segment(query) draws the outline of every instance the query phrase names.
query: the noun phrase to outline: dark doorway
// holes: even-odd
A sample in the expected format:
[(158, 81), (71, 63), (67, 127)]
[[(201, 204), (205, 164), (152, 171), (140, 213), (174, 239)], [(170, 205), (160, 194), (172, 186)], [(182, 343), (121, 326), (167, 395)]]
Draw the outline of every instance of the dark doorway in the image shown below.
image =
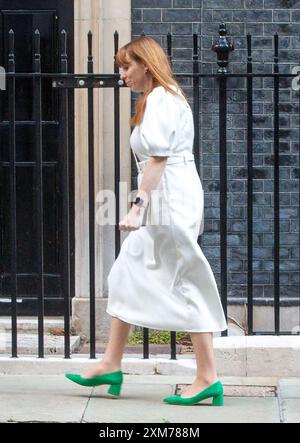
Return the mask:
[[(16, 78), (16, 173), (17, 257), (18, 315), (37, 315), (38, 310), (37, 271), (36, 205), (34, 175), (36, 156), (35, 151), (33, 105), (33, 78)], [(15, 63), (17, 73), (33, 73), (33, 36), (36, 29), (41, 33), (41, 73), (60, 73), (59, 57), (60, 53), (60, 31), (65, 28), (68, 36), (68, 72), (74, 72), (74, 0), (0, 0), (0, 63), (8, 72), (8, 34), (10, 29), (14, 30), (15, 42)], [(60, 118), (59, 113), (59, 92), (52, 88), (51, 78), (42, 78), (42, 141), (43, 163), (43, 204), (44, 208), (43, 221), (44, 237), (45, 315), (63, 315), (62, 275), (61, 226), (61, 197), (60, 154), (59, 149), (63, 149), (59, 143)], [(9, 136), (8, 91), (0, 91), (0, 154), (1, 170), (0, 185), (1, 189), (0, 204), (0, 315), (11, 315), (11, 293), (10, 274), (11, 270), (10, 239)], [(70, 91), (69, 100), (69, 133), (71, 224), (71, 296), (74, 295), (74, 140), (74, 94)]]

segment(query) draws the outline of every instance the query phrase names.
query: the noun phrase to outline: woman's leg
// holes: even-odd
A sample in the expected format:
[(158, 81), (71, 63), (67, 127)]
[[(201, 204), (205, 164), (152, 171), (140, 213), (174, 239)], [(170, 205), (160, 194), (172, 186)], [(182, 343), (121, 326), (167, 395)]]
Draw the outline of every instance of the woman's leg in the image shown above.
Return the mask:
[(196, 358), (197, 370), (196, 378), (192, 385), (187, 387), (182, 394), (182, 398), (190, 397), (195, 395), (212, 384), (219, 380), (217, 376), (214, 354), (213, 345), (213, 333), (190, 333), (191, 338)]
[(115, 317), (112, 317), (111, 327), (109, 340), (103, 357), (101, 361), (93, 368), (85, 372), (82, 376), (86, 378), (93, 377), (97, 375), (101, 375), (105, 373), (114, 371), (121, 370), (121, 362), (125, 347), (127, 343), (127, 339), (130, 331), (131, 325)]

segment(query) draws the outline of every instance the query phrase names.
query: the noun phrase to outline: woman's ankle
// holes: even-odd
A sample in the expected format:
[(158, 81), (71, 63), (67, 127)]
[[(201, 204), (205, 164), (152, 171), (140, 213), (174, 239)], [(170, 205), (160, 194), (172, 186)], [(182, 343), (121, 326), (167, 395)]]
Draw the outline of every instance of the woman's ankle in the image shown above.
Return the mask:
[(111, 370), (111, 371), (120, 370), (121, 370), (121, 362), (117, 362), (104, 359), (102, 359), (100, 363), (101, 366), (101, 364), (105, 367)]
[(219, 379), (217, 375), (202, 375), (200, 376), (196, 376), (196, 382), (203, 385), (208, 385), (208, 386), (217, 382)]

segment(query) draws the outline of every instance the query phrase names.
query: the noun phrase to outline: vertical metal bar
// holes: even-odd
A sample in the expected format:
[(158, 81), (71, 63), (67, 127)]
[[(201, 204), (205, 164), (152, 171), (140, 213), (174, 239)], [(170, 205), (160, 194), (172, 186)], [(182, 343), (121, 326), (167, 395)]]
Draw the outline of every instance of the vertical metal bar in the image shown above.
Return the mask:
[[(173, 48), (172, 41), (172, 36), (170, 32), (168, 32), (167, 37), (167, 54), (170, 65), (171, 65), (171, 69), (173, 69), (173, 59), (172, 46)], [(176, 358), (176, 331), (170, 331), (170, 342), (171, 360)]]
[[(114, 186), (116, 198), (116, 214), (115, 237), (115, 257), (117, 257), (120, 251), (121, 241), (121, 234), (118, 226), (120, 214), (120, 196), (119, 192), (120, 180), (120, 89), (117, 85), (114, 89), (114, 154), (114, 165), (115, 179)], [(114, 36), (114, 45), (115, 57), (117, 53), (119, 46), (119, 35), (117, 31), (115, 31)], [(114, 66), (114, 72), (116, 75), (119, 71), (115, 59)]]
[[(221, 299), (225, 315), (227, 319), (227, 238), (227, 154), (226, 156), (227, 150), (227, 78), (221, 74), (219, 81), (219, 129), (220, 169), (220, 225), (221, 247)], [(222, 336), (228, 336), (228, 330), (222, 332)]]
[[(11, 264), (10, 277), (11, 299), (11, 314), (12, 336), (12, 357), (16, 359), (17, 355), (17, 297), (18, 292), (17, 271), (17, 219), (16, 211), (17, 207), (16, 190), (16, 132), (15, 97), (16, 88), (15, 87), (15, 77), (8, 78), (8, 96), (9, 118), (9, 141), (10, 187), (10, 234)], [(9, 45), (8, 68), (10, 73), (15, 73), (14, 33), (14, 30), (9, 30)]]
[[(280, 277), (279, 268), (280, 236), (280, 216), (279, 199), (280, 195), (279, 176), (279, 145), (280, 141), (279, 126), (279, 74), (274, 79), (274, 309), (275, 331), (276, 336), (280, 334)], [(274, 47), (275, 51), (274, 58), (274, 73), (277, 74), (279, 73), (278, 59), (279, 49), (278, 35), (277, 32), (274, 36)]]
[[(33, 99), (35, 128), (35, 149), (36, 153), (35, 176), (36, 198), (37, 220), (37, 264), (38, 282), (37, 286), (38, 308), (38, 358), (44, 358), (44, 260), (43, 221), (43, 163), (42, 140), (42, 117), (41, 94), (41, 76), (37, 77), (34, 77), (34, 86), (33, 91), (34, 95)], [(34, 58), (33, 62), (34, 68), (34, 73), (41, 73), (40, 35), (39, 30), (36, 30), (34, 34)]]
[(172, 45), (172, 34), (169, 32), (168, 31), (167, 38), (167, 53), (170, 65), (173, 70), (173, 62)]
[[(4, 170), (5, 170), (3, 162), (4, 160), (4, 149), (3, 144), (0, 149), (0, 189), (4, 190), (5, 183)], [(2, 299), (3, 295), (4, 270), (3, 255), (3, 249), (1, 246), (0, 251), (0, 296)], [(2, 122), (4, 118), (3, 115), (2, 97), (3, 97), (2, 93), (6, 88), (6, 84), (2, 91), (2, 85), (0, 85), (0, 122)], [(2, 234), (4, 226), (4, 217), (3, 210), (0, 210), (0, 235)], [(4, 208), (4, 192), (0, 192), (0, 208)], [(0, 139), (2, 136), (2, 131), (0, 127)], [(0, 83), (1, 81), (1, 73), (0, 71)]]
[[(247, 231), (248, 243), (248, 254), (247, 258), (248, 262), (248, 282), (247, 287), (248, 309), (247, 313), (248, 321), (248, 335), (253, 335), (253, 77), (247, 77), (247, 162), (248, 166), (247, 177), (247, 219), (248, 227)], [(247, 47), (248, 51), (247, 70), (247, 74), (252, 74), (252, 44), (251, 35), (247, 33)]]
[(175, 360), (177, 359), (176, 340), (176, 332), (172, 331), (171, 332), (171, 360)]
[[(61, 152), (62, 200), (62, 229), (61, 233), (62, 251), (62, 271), (63, 277), (62, 282), (64, 298), (64, 339), (65, 357), (66, 359), (70, 358), (70, 305), (71, 301), (70, 296), (70, 209), (69, 156), (69, 139), (68, 122), (69, 118), (68, 109), (68, 88), (61, 88), (60, 93), (60, 118), (59, 135), (61, 142)], [(63, 29), (60, 36), (61, 44), (61, 58), (60, 63), (61, 73), (68, 73), (67, 32)]]
[[(96, 327), (95, 316), (95, 308), (96, 310), (95, 301), (95, 184), (94, 161), (94, 102), (93, 79), (92, 75), (88, 79), (88, 152), (89, 174), (89, 249), (90, 271), (90, 359), (96, 359), (96, 336), (95, 331)], [(88, 73), (93, 75), (93, 67), (92, 40), (93, 36), (91, 31), (88, 32), (88, 63), (87, 65)]]
[[(300, 173), (298, 175), (298, 180), (299, 192), (298, 196), (299, 200), (298, 202), (299, 208), (299, 213), (298, 211), (299, 217), (299, 225), (298, 227), (299, 229), (298, 254), (300, 254)], [(297, 335), (300, 335), (300, 287), (298, 284), (298, 324), (296, 325), (297, 331), (296, 330)], [(299, 116), (299, 148), (300, 146), (300, 80), (298, 76), (298, 83), (299, 87), (298, 92), (298, 100), (299, 106), (298, 110)], [(298, 166), (300, 172), (300, 150), (300, 148), (298, 154)], [(298, 276), (300, 280), (300, 267), (299, 269)], [(299, 39), (300, 41), (300, 37), (299, 35)], [(300, 66), (300, 62), (299, 60), (299, 64)], [(299, 260), (299, 264), (300, 266), (300, 262)]]
[(193, 104), (194, 124), (195, 132), (194, 145), (194, 149), (195, 161), (197, 170), (200, 178), (200, 127), (199, 123), (200, 111), (200, 94), (199, 89), (200, 85), (199, 68), (199, 45), (198, 34), (194, 33), (193, 36), (193, 75), (194, 73), (193, 80)]
[[(201, 181), (200, 170), (200, 126), (199, 122), (200, 114), (200, 80), (199, 71), (200, 73), (199, 64), (199, 43), (198, 34), (194, 33), (193, 36), (193, 73), (194, 75), (192, 80), (193, 84), (193, 107), (194, 129), (195, 134), (194, 141), (194, 153), (196, 168)], [(202, 243), (202, 236), (198, 236), (197, 243), (201, 249)]]
[(149, 359), (149, 328), (143, 328), (143, 358), (145, 359)]

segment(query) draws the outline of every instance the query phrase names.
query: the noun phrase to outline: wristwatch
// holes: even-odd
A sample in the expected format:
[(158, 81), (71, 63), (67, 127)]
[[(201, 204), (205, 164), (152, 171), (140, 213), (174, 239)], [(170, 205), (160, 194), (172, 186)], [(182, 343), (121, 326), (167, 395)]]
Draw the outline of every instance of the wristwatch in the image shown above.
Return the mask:
[(144, 201), (141, 197), (136, 197), (135, 201), (133, 201), (133, 204), (138, 205), (136, 206), (146, 208), (147, 206), (148, 205), (143, 205)]

